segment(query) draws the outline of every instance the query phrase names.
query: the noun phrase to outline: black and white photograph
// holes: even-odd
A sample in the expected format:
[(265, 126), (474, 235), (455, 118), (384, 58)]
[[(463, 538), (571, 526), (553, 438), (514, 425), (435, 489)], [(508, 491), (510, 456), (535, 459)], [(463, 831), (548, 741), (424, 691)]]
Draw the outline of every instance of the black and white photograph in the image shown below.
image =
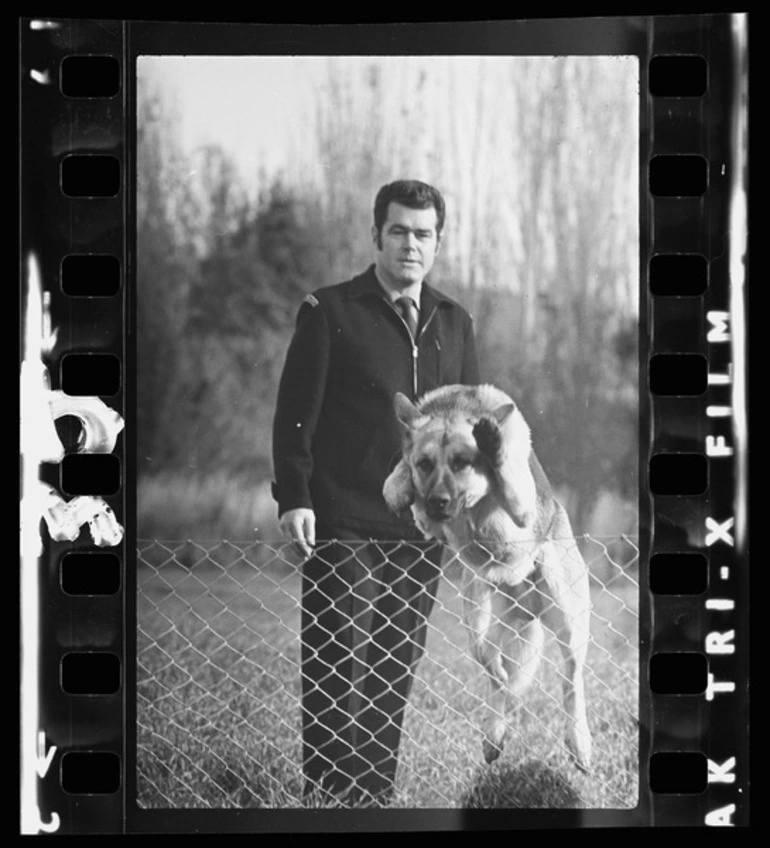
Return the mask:
[(423, 810), (460, 809), (633, 810), (640, 798), (640, 332), (640, 57), (620, 54), (464, 55), (172, 55), (136, 58), (135, 242), (136, 434), (136, 806), (143, 810)]

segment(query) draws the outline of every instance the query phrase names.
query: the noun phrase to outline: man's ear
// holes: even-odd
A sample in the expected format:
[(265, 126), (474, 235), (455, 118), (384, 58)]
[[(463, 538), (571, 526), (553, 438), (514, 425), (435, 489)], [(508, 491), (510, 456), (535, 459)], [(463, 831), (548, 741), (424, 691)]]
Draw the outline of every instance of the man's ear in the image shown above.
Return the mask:
[(382, 244), (381, 231), (376, 225), (372, 225), (371, 230), (372, 239), (373, 243), (377, 250), (382, 250)]
[(398, 391), (394, 397), (394, 410), (397, 418), (404, 428), (408, 430), (412, 429), (415, 421), (420, 416), (420, 412), (410, 399)]

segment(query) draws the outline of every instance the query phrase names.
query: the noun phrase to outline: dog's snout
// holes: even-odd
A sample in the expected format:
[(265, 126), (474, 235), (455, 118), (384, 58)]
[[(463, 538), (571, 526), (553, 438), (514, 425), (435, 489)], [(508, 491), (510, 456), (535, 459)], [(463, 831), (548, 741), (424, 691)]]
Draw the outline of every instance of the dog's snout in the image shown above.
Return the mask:
[(429, 498), (429, 504), (434, 508), (443, 511), (449, 506), (450, 502), (450, 497), (446, 495), (442, 494), (438, 494), (433, 496)]
[(446, 521), (451, 517), (453, 512), (452, 505), (453, 501), (449, 494), (442, 492), (434, 492), (427, 500), (426, 506), (428, 515), (433, 521)]

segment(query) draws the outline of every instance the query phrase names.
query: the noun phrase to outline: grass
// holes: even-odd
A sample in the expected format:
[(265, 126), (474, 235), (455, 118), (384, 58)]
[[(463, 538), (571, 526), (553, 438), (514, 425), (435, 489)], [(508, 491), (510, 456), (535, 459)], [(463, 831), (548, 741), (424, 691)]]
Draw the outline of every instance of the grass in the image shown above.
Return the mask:
[[(191, 543), (165, 547), (154, 543), (142, 552), (138, 604), (138, 802), (142, 807), (289, 808), (303, 806), (299, 725), (298, 573), (294, 564), (285, 562), (281, 552), (259, 544), (244, 550), (225, 543), (206, 548)], [(451, 579), (443, 581), (404, 725), (395, 800), (396, 807), (541, 807), (626, 808), (635, 806), (637, 797), (637, 685), (636, 586), (619, 571), (610, 593), (595, 583), (592, 638), (586, 682), (589, 720), (595, 739), (595, 765), (591, 775), (584, 775), (571, 764), (562, 742), (566, 722), (560, 705), (559, 656), (551, 639), (538, 683), (514, 720), (504, 755), (493, 765), (485, 765), (481, 754), (484, 678), (465, 650), (458, 593)]]
[(187, 473), (168, 472), (151, 476), (140, 477), (137, 481), (137, 524), (144, 538), (183, 539), (192, 536), (196, 538), (227, 538), (248, 539), (257, 537), (278, 538), (277, 508), (271, 494), (269, 481), (245, 474), (239, 477), (224, 471), (217, 473), (198, 473), (191, 471)]

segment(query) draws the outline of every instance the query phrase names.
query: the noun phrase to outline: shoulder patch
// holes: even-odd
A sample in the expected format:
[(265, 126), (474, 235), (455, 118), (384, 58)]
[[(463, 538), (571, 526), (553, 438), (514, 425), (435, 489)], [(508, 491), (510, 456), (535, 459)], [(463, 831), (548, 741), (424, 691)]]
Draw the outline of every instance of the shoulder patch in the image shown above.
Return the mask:
[(313, 307), (317, 306), (319, 302), (317, 298), (312, 294), (307, 294), (302, 302), (308, 304)]

